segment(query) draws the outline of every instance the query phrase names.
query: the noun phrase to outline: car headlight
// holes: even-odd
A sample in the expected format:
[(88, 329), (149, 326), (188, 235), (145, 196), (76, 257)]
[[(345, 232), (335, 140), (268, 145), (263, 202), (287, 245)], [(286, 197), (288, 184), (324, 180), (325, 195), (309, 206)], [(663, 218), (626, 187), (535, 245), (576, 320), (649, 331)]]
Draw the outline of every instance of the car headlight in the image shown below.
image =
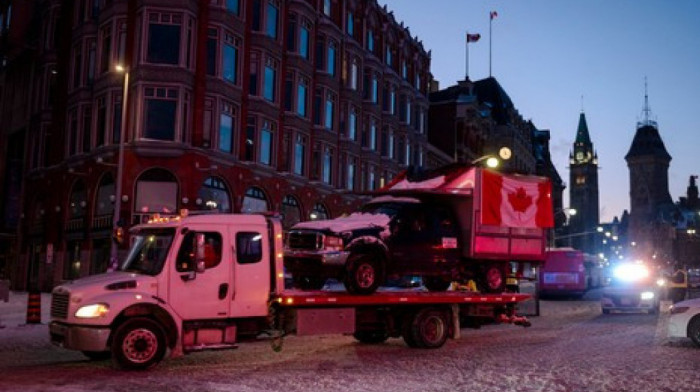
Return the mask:
[(641, 300), (650, 300), (654, 298), (654, 293), (652, 292), (645, 291), (640, 294)]
[(75, 317), (80, 318), (96, 318), (104, 316), (109, 310), (109, 305), (102, 303), (93, 304), (80, 307), (75, 313)]

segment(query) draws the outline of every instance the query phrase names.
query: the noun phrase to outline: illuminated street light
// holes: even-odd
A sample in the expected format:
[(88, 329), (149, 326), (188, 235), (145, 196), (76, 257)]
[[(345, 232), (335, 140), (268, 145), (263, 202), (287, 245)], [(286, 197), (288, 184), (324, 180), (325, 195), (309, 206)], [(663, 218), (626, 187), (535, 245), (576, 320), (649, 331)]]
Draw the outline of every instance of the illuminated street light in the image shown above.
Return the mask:
[[(116, 232), (119, 228), (121, 209), (121, 204), (120, 200), (123, 200), (122, 189), (124, 158), (124, 149), (127, 126), (126, 123), (127, 119), (129, 72), (125, 66), (120, 64), (115, 67), (116, 71), (124, 74), (122, 98), (121, 119), (118, 152), (118, 158), (116, 180), (115, 190), (116, 200), (113, 212), (113, 225), (112, 229)], [(110, 269), (115, 270), (118, 265), (118, 243), (112, 240), (110, 256)]]

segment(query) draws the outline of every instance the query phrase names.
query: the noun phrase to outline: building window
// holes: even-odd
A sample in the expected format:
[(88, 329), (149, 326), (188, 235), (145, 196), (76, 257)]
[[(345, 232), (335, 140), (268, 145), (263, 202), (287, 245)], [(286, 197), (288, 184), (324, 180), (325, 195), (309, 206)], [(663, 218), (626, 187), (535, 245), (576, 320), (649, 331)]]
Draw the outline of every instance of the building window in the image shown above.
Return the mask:
[(369, 145), (368, 147), (372, 150), (376, 150), (376, 120), (372, 119), (368, 122), (370, 122), (369, 131)]
[(105, 144), (105, 137), (107, 130), (107, 115), (106, 96), (101, 96), (103, 97), (98, 98), (96, 108), (97, 115), (96, 116), (97, 120), (96, 129), (96, 137), (95, 144), (97, 147), (101, 146)]
[(244, 160), (249, 161), (255, 161), (255, 148), (257, 144), (256, 141), (256, 125), (257, 123), (255, 117), (248, 117), (247, 125), (246, 130), (246, 135), (244, 156)]
[(111, 23), (104, 27), (101, 31), (102, 36), (100, 42), (101, 42), (100, 55), (100, 73), (104, 73), (109, 71), (112, 61), (112, 27)]
[(375, 189), (376, 185), (375, 167), (371, 166), (368, 168), (367, 183), (367, 189), (371, 191)]
[(354, 16), (352, 12), (348, 12), (347, 15), (347, 27), (346, 25), (348, 35), (353, 36), (354, 36)]
[(411, 162), (411, 145), (408, 139), (406, 139), (405, 148), (404, 164), (408, 166)]
[(283, 198), (281, 211), (283, 219), (283, 226), (286, 230), (290, 228), (301, 220), (301, 209), (298, 201), (294, 196), (288, 195)]
[(225, 36), (225, 40), (223, 48), (222, 69), (222, 73), (223, 79), (234, 84), (237, 84), (237, 72), (238, 48), (241, 41), (234, 36), (227, 33)]
[(322, 178), (322, 181), (330, 186), (332, 183), (332, 170), (333, 152), (331, 148), (326, 145), (323, 150)]
[(231, 212), (231, 208), (229, 191), (223, 179), (216, 177), (208, 177), (203, 183), (197, 194), (196, 204), (200, 205), (200, 208), (207, 210), (215, 210), (221, 212)]
[(214, 28), (208, 28), (207, 50), (207, 54), (206, 71), (207, 75), (214, 76), (216, 75), (217, 54), (218, 46), (218, 30)]
[(420, 91), (421, 91), (421, 80), (420, 75), (417, 71), (416, 73), (415, 78), (415, 88)]
[(324, 125), (326, 129), (333, 130), (334, 118), (335, 95), (331, 93), (327, 93), (326, 98), (325, 106), (325, 110)]
[(89, 86), (93, 83), (95, 75), (96, 65), (96, 42), (94, 39), (90, 39), (87, 44), (88, 50), (85, 67), (86, 71), (86, 75), (87, 79), (86, 82)]
[(82, 125), (82, 147), (81, 151), (85, 153), (89, 152), (91, 148), (92, 124), (92, 109), (91, 105), (88, 105), (83, 108), (82, 118), (83, 116)]
[(347, 164), (347, 168), (346, 189), (350, 190), (354, 190), (354, 186), (356, 169), (356, 162), (354, 158), (349, 157), (348, 160)]
[(239, 0), (226, 0), (226, 10), (236, 15), (240, 14), (240, 8)]
[(221, 106), (220, 122), (219, 126), (218, 145), (218, 149), (223, 152), (232, 153), (233, 151), (233, 144), (235, 132), (234, 133), (235, 115), (235, 109), (231, 103), (223, 102)]
[(425, 109), (421, 108), (420, 110), (419, 108), (418, 120), (419, 132), (420, 134), (424, 134), (425, 132)]
[(358, 66), (357, 61), (358, 60), (354, 59), (351, 61), (350, 68), (349, 87), (353, 90), (357, 90), (358, 86)]
[(392, 66), (392, 54), (391, 49), (388, 45), (386, 48), (385, 60), (387, 65)]
[(268, 121), (264, 121), (263, 126), (260, 133), (260, 157), (259, 162), (267, 165), (271, 165), (272, 163), (274, 126)]
[(259, 62), (257, 53), (251, 53), (250, 65), (249, 86), (249, 94), (254, 96), (258, 96), (258, 70)]
[(308, 86), (309, 82), (307, 78), (301, 77), (299, 80), (297, 88), (297, 114), (300, 116), (305, 118), (307, 115)]
[(395, 115), (396, 99), (396, 94), (393, 88), (394, 87), (390, 87), (389, 98), (389, 112), (391, 115)]
[(279, 4), (275, 1), (268, 1), (267, 5), (266, 14), (266, 26), (265, 31), (268, 36), (275, 39), (277, 38), (277, 34), (279, 14)]
[(180, 47), (182, 16), (173, 14), (161, 13), (151, 13), (149, 16), (149, 23), (147, 53), (146, 58), (148, 63), (178, 65), (180, 56)]
[(267, 212), (269, 209), (269, 205), (268, 200), (263, 190), (257, 187), (251, 187), (246, 190), (242, 205), (241, 212), (246, 213)]
[(293, 172), (298, 175), (304, 175), (305, 170), (306, 148), (307, 142), (305, 136), (297, 134), (295, 143), (294, 152), (294, 165)]
[(357, 128), (356, 117), (356, 111), (354, 107), (350, 107), (350, 108), (348, 116), (348, 126), (347, 135), (348, 139), (352, 140), (356, 140), (356, 132)]
[(374, 38), (372, 30), (368, 30), (367, 35), (367, 49), (368, 51), (373, 53), (374, 51)]
[(77, 109), (69, 111), (68, 118), (69, 144), (68, 149), (68, 156), (72, 156), (76, 154), (77, 150), (79, 128), (78, 123), (78, 114)]
[(276, 83), (277, 63), (272, 59), (268, 58), (265, 65), (264, 72), (264, 76), (263, 97), (270, 102), (274, 102), (276, 97), (275, 91)]
[(145, 98), (145, 120), (144, 137), (149, 139), (175, 141), (175, 130), (178, 96), (178, 90), (174, 88), (161, 88), (147, 87), (144, 92)]
[(323, 12), (326, 16), (330, 17), (331, 15), (331, 0), (323, 0)]
[(336, 47), (335, 43), (331, 42), (329, 42), (328, 47), (326, 69), (329, 74), (333, 76), (335, 76), (335, 69)]
[(305, 21), (302, 21), (299, 34), (299, 55), (306, 59), (309, 59), (310, 30), (311, 28), (309, 23)]
[(73, 70), (72, 74), (73, 82), (72, 84), (73, 88), (77, 88), (81, 85), (82, 65), (82, 44), (80, 43), (73, 47)]
[(371, 77), (371, 99), (372, 103), (377, 104), (378, 100), (378, 82), (377, 77), (374, 73)]

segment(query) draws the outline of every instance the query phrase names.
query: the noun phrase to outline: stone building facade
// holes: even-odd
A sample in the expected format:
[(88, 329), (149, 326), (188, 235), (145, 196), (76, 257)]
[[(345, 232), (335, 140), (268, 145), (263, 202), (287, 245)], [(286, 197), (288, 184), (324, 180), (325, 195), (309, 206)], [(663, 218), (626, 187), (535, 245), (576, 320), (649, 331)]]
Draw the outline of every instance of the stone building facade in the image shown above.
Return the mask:
[[(283, 215), (286, 227), (299, 220), (339, 216), (356, 208), (361, 201), (353, 192), (375, 189), (410, 164), (426, 164), (428, 88), (431, 81), (430, 54), (390, 12), (373, 0), (69, 0), (13, 1), (0, 1), (2, 67), (0, 71), (2, 129), (0, 133), (0, 203), (3, 215), (0, 240), (5, 272), (17, 289), (38, 288), (45, 290), (62, 281), (104, 271), (107, 264), (114, 221), (127, 228), (156, 214), (173, 215), (184, 209), (235, 212), (275, 211)], [(120, 203), (119, 219), (114, 219), (115, 204)]]

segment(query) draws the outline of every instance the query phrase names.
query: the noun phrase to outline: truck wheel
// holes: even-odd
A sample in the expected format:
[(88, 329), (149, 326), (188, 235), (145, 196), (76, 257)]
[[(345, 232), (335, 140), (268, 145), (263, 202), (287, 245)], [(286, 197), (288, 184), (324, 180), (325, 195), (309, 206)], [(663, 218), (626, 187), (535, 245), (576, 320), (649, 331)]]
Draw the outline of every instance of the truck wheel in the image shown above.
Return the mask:
[(165, 335), (160, 325), (151, 319), (145, 318), (134, 318), (126, 321), (117, 329), (114, 335), (111, 348), (113, 359), (118, 366), (124, 369), (133, 370), (143, 370), (153, 366), (163, 359), (166, 349), (166, 342)]
[(695, 316), (690, 322), (688, 328), (688, 337), (698, 346), (700, 346), (700, 317)]
[(388, 334), (386, 330), (374, 330), (370, 331), (356, 331), (353, 335), (359, 342), (367, 344), (376, 344), (385, 342), (389, 338)]
[(451, 282), (440, 277), (423, 277), (423, 283), (426, 288), (432, 292), (439, 292), (446, 291), (450, 286)]
[(504, 269), (502, 265), (497, 263), (489, 263), (483, 267), (479, 281), (479, 290), (484, 293), (500, 293), (504, 292), (506, 284), (506, 278)]
[(372, 254), (354, 254), (349, 257), (347, 264), (347, 271), (344, 283), (347, 291), (353, 294), (370, 294), (376, 291), (381, 282), (381, 273), (379, 267), (379, 262), (374, 258)]
[(325, 279), (319, 277), (309, 276), (300, 276), (293, 278), (294, 286), (303, 290), (318, 290), (322, 289), (325, 283)]
[(111, 356), (111, 352), (109, 351), (82, 351), (83, 355), (84, 355), (88, 358), (93, 361), (97, 361), (109, 359)]
[(424, 308), (417, 313), (409, 325), (410, 340), (416, 345), (414, 346), (411, 345), (404, 335), (404, 339), (409, 346), (422, 348), (440, 348), (446, 341), (449, 334), (449, 327), (448, 318), (445, 312), (434, 308)]

